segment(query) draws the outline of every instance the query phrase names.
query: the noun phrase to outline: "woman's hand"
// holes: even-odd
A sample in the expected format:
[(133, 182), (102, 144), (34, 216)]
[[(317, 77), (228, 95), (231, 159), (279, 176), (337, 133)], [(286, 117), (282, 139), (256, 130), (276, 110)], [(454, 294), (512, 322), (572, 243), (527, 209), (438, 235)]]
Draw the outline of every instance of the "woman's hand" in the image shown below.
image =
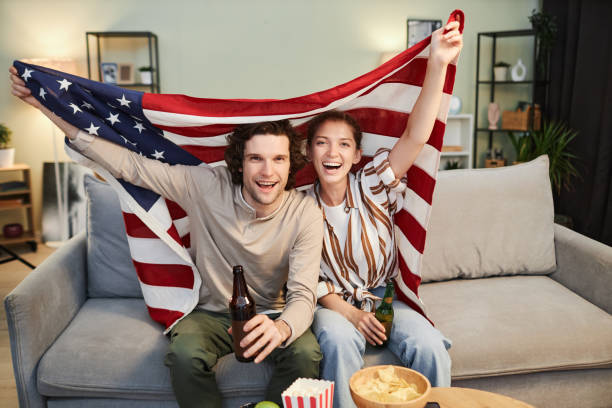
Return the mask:
[[(449, 23), (445, 26), (433, 32), (431, 42), (431, 50), (429, 60), (442, 65), (447, 65), (452, 62), (455, 62), (459, 55), (463, 45), (463, 37), (459, 30), (460, 22), (454, 21)], [(444, 31), (448, 31), (445, 35)]]
[(25, 86), (25, 82), (19, 77), (17, 69), (13, 66), (9, 67), (10, 79), (12, 82), (11, 89), (11, 93), (30, 105), (38, 109), (41, 109), (41, 104), (37, 99), (32, 96), (30, 89)]
[(366, 312), (354, 307), (349, 319), (354, 326), (362, 333), (367, 341), (372, 345), (381, 345), (386, 338), (384, 326), (378, 321), (373, 312)]

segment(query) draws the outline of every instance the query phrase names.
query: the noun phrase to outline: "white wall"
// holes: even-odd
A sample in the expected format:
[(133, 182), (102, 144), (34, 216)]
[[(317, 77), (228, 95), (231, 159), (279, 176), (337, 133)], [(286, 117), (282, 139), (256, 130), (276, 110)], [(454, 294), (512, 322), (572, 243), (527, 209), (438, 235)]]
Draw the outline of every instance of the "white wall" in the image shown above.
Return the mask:
[[(441, 19), (444, 23), (453, 9), (461, 8), (466, 14), (465, 44), (456, 79), (455, 92), (463, 101), (463, 112), (473, 112), (477, 32), (529, 28), (528, 16), (533, 8), (539, 8), (539, 0), (464, 0), (460, 1), (394, 0), (174, 0), (87, 0), (0, 0), (0, 67), (8, 68), (14, 59), (59, 56), (77, 59), (80, 75), (86, 75), (85, 31), (146, 30), (155, 32), (159, 38), (161, 87), (163, 93), (185, 93), (192, 96), (230, 98), (281, 98), (297, 96), (317, 91), (345, 82), (374, 68), (378, 63), (381, 52), (406, 48), (406, 18)], [(32, 165), (36, 213), (40, 215), (42, 161), (53, 161), (51, 127), (43, 117), (8, 94), (8, 81), (0, 81), (0, 120), (12, 129), (17, 161)], [(57, 137), (62, 159), (67, 159)]]

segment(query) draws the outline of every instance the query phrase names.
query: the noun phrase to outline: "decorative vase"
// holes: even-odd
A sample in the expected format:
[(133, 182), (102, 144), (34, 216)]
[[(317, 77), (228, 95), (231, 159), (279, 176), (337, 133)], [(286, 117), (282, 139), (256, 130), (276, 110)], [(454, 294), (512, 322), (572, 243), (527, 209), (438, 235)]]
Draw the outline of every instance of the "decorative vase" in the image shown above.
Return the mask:
[(526, 68), (524, 64), (523, 63), (521, 58), (519, 58), (517, 62), (512, 68), (511, 72), (511, 76), (512, 80), (516, 82), (524, 80), (526, 76)]
[(500, 66), (498, 67), (494, 67), (494, 80), (497, 82), (507, 81), (507, 76), (508, 68), (504, 66)]
[(495, 130), (498, 129), (497, 123), (498, 123), (500, 116), (500, 109), (498, 104), (494, 102), (490, 102), (492, 103), (489, 103), (488, 112), (488, 118), (489, 124), (488, 128), (491, 130)]
[(10, 167), (13, 166), (14, 162), (14, 157), (15, 149), (13, 148), (6, 148), (4, 149), (0, 149), (0, 168)]
[(150, 85), (152, 82), (152, 72), (150, 71), (140, 71), (141, 84)]

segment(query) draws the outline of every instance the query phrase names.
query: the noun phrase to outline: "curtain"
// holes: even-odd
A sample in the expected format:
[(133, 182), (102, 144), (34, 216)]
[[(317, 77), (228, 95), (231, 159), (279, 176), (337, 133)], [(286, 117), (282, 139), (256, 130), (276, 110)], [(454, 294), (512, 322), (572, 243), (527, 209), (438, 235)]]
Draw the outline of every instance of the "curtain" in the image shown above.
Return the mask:
[(570, 150), (579, 157), (578, 165), (582, 178), (574, 181), (574, 191), (565, 191), (555, 198), (556, 213), (572, 216), (575, 231), (612, 246), (612, 1), (604, 0), (543, 0), (543, 11), (556, 17), (559, 30), (556, 43), (551, 53), (549, 101), (545, 108), (550, 119), (566, 121), (569, 126), (579, 131), (579, 136), (573, 141)]

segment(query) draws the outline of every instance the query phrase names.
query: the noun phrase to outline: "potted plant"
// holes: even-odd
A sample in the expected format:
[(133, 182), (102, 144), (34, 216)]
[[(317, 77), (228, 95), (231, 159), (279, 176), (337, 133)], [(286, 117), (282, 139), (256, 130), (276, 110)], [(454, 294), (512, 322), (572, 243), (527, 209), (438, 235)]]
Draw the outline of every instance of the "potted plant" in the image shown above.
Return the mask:
[(543, 154), (547, 154), (549, 158), (549, 172), (552, 185), (558, 196), (562, 189), (569, 190), (572, 188), (572, 182), (574, 178), (580, 176), (574, 164), (577, 157), (568, 151), (568, 144), (578, 135), (577, 131), (568, 127), (565, 123), (553, 121), (543, 121), (541, 129), (525, 132), (522, 136), (518, 136), (511, 132), (508, 133), (516, 153), (516, 162), (523, 162), (529, 161)]
[(501, 61), (500, 62), (496, 62), (493, 67), (494, 73), (494, 79), (496, 82), (505, 81), (507, 80), (507, 73), (510, 66), (511, 65), (505, 62)]
[(550, 54), (551, 51), (556, 41), (558, 30), (556, 19), (556, 17), (544, 12), (538, 12), (534, 9), (528, 18), (537, 36), (536, 55), (536, 78), (542, 80), (546, 80), (547, 76)]
[(138, 68), (140, 75), (142, 85), (143, 84), (150, 85), (152, 82), (152, 74), (153, 68), (149, 66), (143, 66)]
[(0, 167), (11, 167), (14, 163), (14, 153), (15, 149), (9, 146), (12, 131), (7, 127), (4, 124), (0, 123)]

